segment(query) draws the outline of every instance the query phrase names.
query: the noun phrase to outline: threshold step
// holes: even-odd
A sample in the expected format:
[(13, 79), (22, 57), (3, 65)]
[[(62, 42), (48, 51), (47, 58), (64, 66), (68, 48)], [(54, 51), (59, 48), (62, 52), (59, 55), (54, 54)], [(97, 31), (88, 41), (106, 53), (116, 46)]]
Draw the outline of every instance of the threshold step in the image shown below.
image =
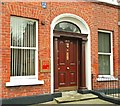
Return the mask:
[(57, 98), (54, 99), (59, 103), (71, 102), (76, 101), (82, 101), (92, 99), (97, 99), (99, 97), (93, 94), (82, 94), (76, 93), (78, 94), (72, 94), (64, 96)]

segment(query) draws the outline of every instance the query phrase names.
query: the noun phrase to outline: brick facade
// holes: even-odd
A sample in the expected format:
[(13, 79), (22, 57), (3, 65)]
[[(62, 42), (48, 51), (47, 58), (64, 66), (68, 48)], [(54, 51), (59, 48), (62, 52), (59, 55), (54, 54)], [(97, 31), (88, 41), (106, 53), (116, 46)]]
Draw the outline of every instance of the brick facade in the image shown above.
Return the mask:
[[(120, 23), (120, 7), (118, 10), (118, 20)], [(119, 24), (118, 31), (119, 36), (120, 34), (120, 26)], [(119, 74), (118, 73), (119, 77), (120, 79), (120, 71), (118, 72)], [(119, 42), (119, 46), (120, 44), (120, 38), (118, 42)], [(119, 65), (120, 63), (120, 56), (119, 58)], [(119, 55), (120, 53), (120, 48), (119, 50)], [(119, 66), (119, 71), (120, 69), (120, 64)]]
[[(43, 9), (40, 2), (4, 2), (6, 3), (2, 3), (2, 98), (10, 98), (22, 96), (26, 96), (37, 95), (41, 94), (50, 93), (51, 87), (51, 77), (50, 72), (48, 72), (44, 73), (40, 72), (40, 60), (43, 59), (50, 59), (50, 26), (53, 19), (57, 16), (63, 13), (71, 13), (79, 16), (85, 20), (88, 25), (90, 29), (91, 41), (91, 68), (92, 74), (94, 74), (96, 78), (98, 74), (98, 29), (112, 31), (113, 33), (113, 58), (114, 66), (113, 64), (114, 73), (115, 77), (118, 73), (119, 64), (118, 59), (119, 58), (118, 51), (118, 8), (110, 5), (96, 3), (84, 2), (47, 2), (47, 8)], [(38, 72), (39, 72), (38, 76), (39, 80), (43, 79), (45, 83), (42, 85), (30, 86), (10, 87), (6, 87), (5, 84), (10, 81), (10, 16), (13, 16), (17, 16), (29, 18), (38, 20), (39, 24), (38, 25), (38, 48), (39, 46), (38, 55), (38, 66), (39, 64)], [(41, 24), (42, 21), (45, 22), (45, 26)]]

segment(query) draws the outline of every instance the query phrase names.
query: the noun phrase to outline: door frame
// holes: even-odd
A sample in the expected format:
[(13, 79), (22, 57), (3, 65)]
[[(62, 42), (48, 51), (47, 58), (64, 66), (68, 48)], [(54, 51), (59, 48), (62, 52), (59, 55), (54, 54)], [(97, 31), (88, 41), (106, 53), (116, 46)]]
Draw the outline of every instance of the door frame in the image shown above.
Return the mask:
[(63, 13), (61, 14), (56, 14), (56, 16), (52, 17), (52, 19), (50, 27), (50, 53), (51, 71), (50, 75), (51, 73), (51, 88), (50, 86), (51, 90), (51, 93), (54, 93), (54, 72), (53, 68), (54, 70), (53, 57), (54, 57), (53, 50), (53, 31), (56, 24), (60, 22), (65, 21), (71, 22), (75, 24), (81, 29), (81, 33), (86, 34), (88, 34), (88, 40), (85, 45), (86, 51), (85, 56), (86, 54), (86, 85), (89, 90), (91, 90), (91, 38), (90, 29), (88, 25), (84, 19), (77, 15), (70, 13)]
[[(85, 73), (81, 73), (81, 71), (82, 67), (81, 65), (79, 70), (79, 60), (81, 63), (82, 59), (83, 59), (83, 62), (85, 62), (85, 58), (83, 58), (81, 56), (80, 60), (78, 59), (79, 55), (78, 57), (79, 51), (78, 49), (80, 48), (80, 54), (82, 55), (83, 52), (84, 54), (85, 57), (85, 52), (84, 52), (81, 51), (82, 47), (82, 43), (83, 41), (86, 42), (87, 40), (87, 36), (88, 36), (87, 34), (83, 34), (70, 32), (58, 31), (54, 30), (53, 33), (54, 34), (53, 37), (54, 37), (53, 42), (54, 48), (53, 46), (54, 53), (53, 51), (54, 57), (54, 80), (55, 82), (56, 80), (56, 85), (54, 81), (54, 89), (55, 92), (60, 90), (58, 86), (58, 40), (60, 37), (65, 37), (69, 39), (70, 38), (76, 38), (77, 48), (76, 55), (77, 55), (76, 59), (77, 57), (77, 89), (74, 90), (76, 90), (80, 89), (82, 85), (81, 85), (80, 81), (82, 81), (82, 80), (81, 78), (84, 78), (83, 82), (84, 81), (84, 84), (86, 87), (86, 83), (84, 80), (85, 80), (85, 78), (80, 76), (82, 75), (81, 74), (86, 74)], [(81, 41), (81, 45), (79, 45), (80, 43)], [(55, 64), (56, 62), (57, 64)], [(84, 70), (85, 72), (85, 69)], [(86, 75), (83, 75), (84, 76)]]

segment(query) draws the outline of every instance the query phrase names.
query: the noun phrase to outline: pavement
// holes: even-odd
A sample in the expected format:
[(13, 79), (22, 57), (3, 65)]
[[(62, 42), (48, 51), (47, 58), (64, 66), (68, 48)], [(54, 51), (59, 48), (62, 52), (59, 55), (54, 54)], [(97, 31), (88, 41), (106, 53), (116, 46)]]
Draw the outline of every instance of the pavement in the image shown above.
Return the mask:
[(95, 95), (90, 93), (91, 94), (82, 94), (78, 93), (75, 91), (70, 91), (68, 92), (62, 92), (62, 97), (55, 98), (53, 101), (51, 101), (39, 104), (31, 105), (34, 106), (38, 106), (42, 104), (113, 104), (113, 103), (106, 101), (103, 100), (98, 98), (99, 97)]
[[(75, 93), (67, 92), (69, 93), (61, 97), (57, 98), (55, 98), (56, 102), (59, 103), (63, 103), (77, 101), (82, 101), (91, 99), (95, 99), (99, 97), (98, 96), (91, 94), (83, 94)], [(62, 93), (62, 95), (63, 95), (63, 94)]]

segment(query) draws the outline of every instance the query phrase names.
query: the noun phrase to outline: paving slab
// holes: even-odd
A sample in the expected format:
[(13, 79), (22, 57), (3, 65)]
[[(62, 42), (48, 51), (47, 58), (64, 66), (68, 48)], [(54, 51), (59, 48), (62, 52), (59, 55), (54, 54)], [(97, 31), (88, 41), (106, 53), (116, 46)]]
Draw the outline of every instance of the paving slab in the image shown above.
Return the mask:
[[(76, 101), (70, 102), (62, 103), (60, 104), (101, 104), (99, 105), (103, 104), (111, 104), (109, 105), (114, 104), (113, 103), (103, 100), (102, 100), (98, 98), (99, 99), (95, 98), (97, 99), (92, 99), (81, 101)], [(93, 105), (91, 105), (91, 106), (92, 106)], [(107, 106), (108, 106), (108, 105), (107, 105)]]
[(42, 103), (40, 104), (58, 104), (54, 99), (53, 101)]
[(88, 94), (80, 94), (76, 92), (63, 92), (62, 95), (62, 97), (56, 98), (52, 101), (41, 103), (35, 104), (30, 106), (41, 106), (41, 104), (50, 104), (48, 105), (53, 104), (113, 104), (113, 103), (100, 99), (95, 95), (91, 94), (92, 93)]
[(76, 93), (78, 94), (70, 94), (62, 97), (56, 98), (54, 99), (59, 103), (69, 102), (76, 101), (81, 101), (90, 99), (94, 99), (98, 98), (98, 96), (91, 94), (82, 94)]

